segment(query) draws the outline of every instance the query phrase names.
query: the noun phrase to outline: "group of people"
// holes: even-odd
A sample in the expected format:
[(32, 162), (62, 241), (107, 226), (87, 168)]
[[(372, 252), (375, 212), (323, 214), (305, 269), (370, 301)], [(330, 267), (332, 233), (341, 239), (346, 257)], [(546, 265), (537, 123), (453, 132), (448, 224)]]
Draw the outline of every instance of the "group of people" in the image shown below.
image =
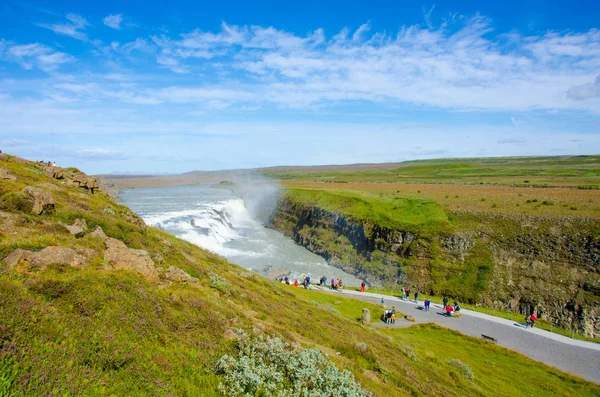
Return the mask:
[(395, 318), (396, 311), (395, 306), (392, 306), (392, 308), (384, 311), (384, 322), (388, 324), (395, 324), (395, 322), (396, 316)]
[[(410, 288), (406, 287), (402, 287), (400, 291), (401, 291), (401, 299), (404, 300), (411, 300), (410, 298), (411, 292)], [(415, 303), (418, 303), (419, 291), (417, 290), (413, 293)]]
[[(306, 289), (311, 289), (311, 279), (310, 275), (302, 274), (300, 282), (298, 279), (294, 279), (294, 281), (288, 277), (283, 277), (276, 280), (287, 285), (293, 285), (297, 287), (301, 285)], [(328, 280), (326, 276), (322, 276), (319, 281), (319, 286), (325, 288), (329, 286), (331, 290), (338, 290), (342, 289), (343, 283), (341, 279), (337, 279), (332, 278), (330, 284), (328, 284)]]
[(56, 162), (48, 161), (47, 162), (43, 160), (39, 161), (38, 162), (38, 163), (44, 165), (44, 164), (48, 166), (56, 167)]

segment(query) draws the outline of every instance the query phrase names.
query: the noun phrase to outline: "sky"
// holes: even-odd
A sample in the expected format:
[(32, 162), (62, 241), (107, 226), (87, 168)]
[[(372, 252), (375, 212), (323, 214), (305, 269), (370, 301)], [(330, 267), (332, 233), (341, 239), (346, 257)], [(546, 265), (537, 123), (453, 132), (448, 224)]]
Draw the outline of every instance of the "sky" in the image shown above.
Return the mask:
[(0, 6), (0, 150), (34, 160), (56, 161), (59, 166), (75, 166), (89, 173), (177, 173), (191, 171), (275, 166), (394, 162), (413, 159), (537, 155), (600, 154), (600, 3), (592, 1), (525, 0), (496, 2), (468, 1), (421, 2), (404, 0), (354, 1), (251, 2), (111, 1), (92, 2), (70, 1), (34, 2), (4, 0)]

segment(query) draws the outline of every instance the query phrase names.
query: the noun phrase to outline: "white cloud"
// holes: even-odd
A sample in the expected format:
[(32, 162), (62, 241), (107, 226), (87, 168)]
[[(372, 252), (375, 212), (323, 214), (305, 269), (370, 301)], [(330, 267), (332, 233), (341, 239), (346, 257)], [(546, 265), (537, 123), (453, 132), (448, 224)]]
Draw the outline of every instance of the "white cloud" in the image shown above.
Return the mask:
[(89, 24), (85, 18), (76, 14), (70, 13), (66, 15), (66, 19), (70, 22), (66, 23), (48, 24), (38, 24), (36, 25), (51, 30), (57, 34), (69, 36), (75, 39), (83, 41), (88, 41), (87, 35), (83, 32)]
[(114, 29), (121, 29), (120, 23), (121, 24), (123, 20), (122, 14), (118, 14), (114, 15), (110, 14), (103, 19), (103, 23), (107, 26), (108, 26)]
[(36, 43), (22, 45), (18, 45), (5, 41), (0, 41), (0, 60), (17, 63), (23, 68), (27, 70), (38, 68), (47, 71), (51, 71), (57, 68), (62, 64), (73, 61), (73, 57), (65, 53), (55, 51), (51, 48), (42, 44)]
[[(363, 24), (350, 36), (347, 28), (327, 40), (322, 28), (302, 36), (269, 27), (229, 25), (223, 22), (220, 32), (204, 32), (197, 29), (174, 38), (164, 35), (151, 37), (159, 50), (156, 62), (178, 73), (192, 72), (198, 65), (219, 65), (219, 70), (236, 71), (239, 80), (253, 79), (253, 85), (243, 88), (262, 95), (282, 107), (312, 107), (347, 101), (363, 100), (391, 104), (409, 103), (434, 107), (465, 110), (524, 111), (539, 109), (567, 109), (600, 112), (600, 100), (589, 93), (595, 89), (593, 81), (600, 66), (600, 31), (595, 29), (579, 33), (561, 33), (551, 32), (538, 36), (523, 37), (515, 33), (494, 36), (491, 20), (479, 15), (471, 18), (453, 17), (436, 29), (432, 27), (430, 17), (433, 7), (425, 13), (429, 26), (424, 29), (416, 25), (402, 27), (397, 34), (376, 33), (369, 35), (370, 24)], [(582, 95), (589, 99), (581, 102)]]
[(578, 100), (583, 100), (596, 98), (600, 98), (600, 74), (596, 78), (594, 83), (589, 83), (572, 87), (568, 89), (567, 93), (567, 97), (571, 99)]

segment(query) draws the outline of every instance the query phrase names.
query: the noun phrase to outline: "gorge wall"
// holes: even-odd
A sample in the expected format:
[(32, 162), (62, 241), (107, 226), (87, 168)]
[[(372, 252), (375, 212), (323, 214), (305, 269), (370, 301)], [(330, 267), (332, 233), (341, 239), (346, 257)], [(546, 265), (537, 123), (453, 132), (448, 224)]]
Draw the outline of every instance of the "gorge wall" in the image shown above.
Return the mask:
[(363, 279), (373, 287), (393, 287), (407, 286), (414, 290), (448, 296), (462, 302), (478, 304), (499, 309), (508, 309), (525, 314), (535, 311), (555, 325), (591, 337), (600, 338), (600, 224), (596, 219), (465, 212), (448, 213), (449, 225), (434, 233), (416, 230), (398, 230), (382, 227), (370, 222), (356, 220), (339, 212), (329, 211), (286, 195), (282, 198), (269, 226), (292, 238), (295, 242), (323, 257), (332, 265)]

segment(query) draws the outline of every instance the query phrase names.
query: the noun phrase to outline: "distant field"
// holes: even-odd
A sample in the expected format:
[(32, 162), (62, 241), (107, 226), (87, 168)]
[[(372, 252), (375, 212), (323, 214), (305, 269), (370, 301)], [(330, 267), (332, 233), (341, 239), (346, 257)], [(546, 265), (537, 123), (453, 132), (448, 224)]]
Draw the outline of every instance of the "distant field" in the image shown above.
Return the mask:
[(600, 156), (566, 157), (431, 160), (394, 164), (385, 169), (380, 165), (374, 165), (372, 170), (365, 165), (357, 172), (357, 166), (339, 167), (307, 167), (262, 169), (264, 174), (277, 179), (287, 188), (345, 192), (349, 194), (361, 194), (381, 200), (406, 199), (430, 200), (450, 211), (464, 211), (557, 216), (600, 217)]

